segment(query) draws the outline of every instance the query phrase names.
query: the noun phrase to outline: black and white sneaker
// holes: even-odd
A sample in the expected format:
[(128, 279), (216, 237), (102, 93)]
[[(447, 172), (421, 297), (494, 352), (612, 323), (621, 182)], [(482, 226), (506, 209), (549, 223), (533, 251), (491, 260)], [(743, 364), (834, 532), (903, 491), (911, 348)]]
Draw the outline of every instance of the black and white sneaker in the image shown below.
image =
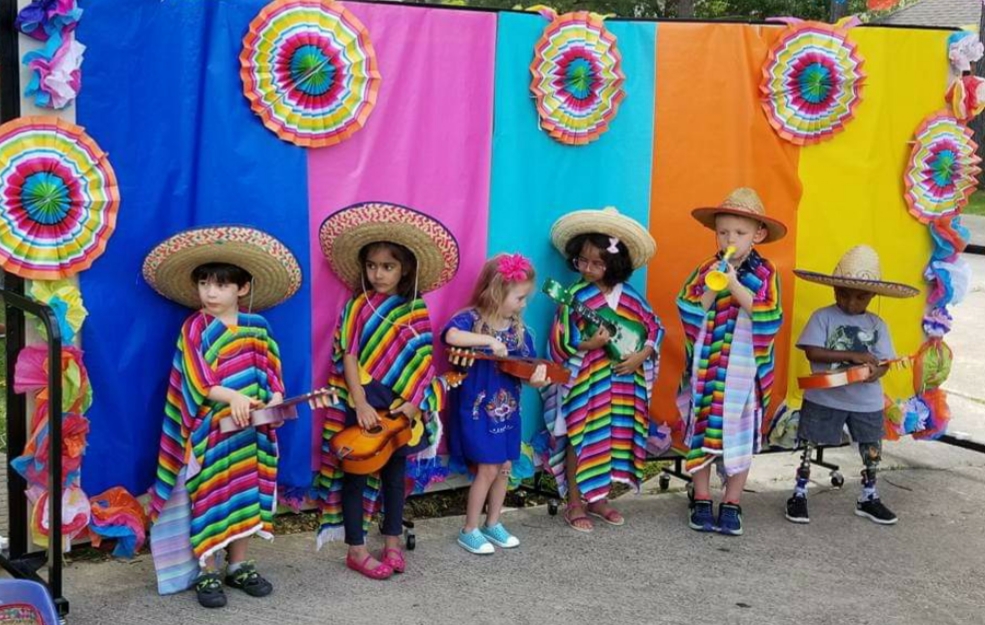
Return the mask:
[(798, 495), (794, 495), (789, 498), (786, 503), (786, 507), (785, 518), (793, 523), (806, 524), (810, 522), (806, 497)]
[(884, 505), (879, 498), (873, 498), (868, 500), (856, 503), (855, 515), (865, 517), (878, 524), (885, 525), (891, 525), (896, 524), (898, 520), (897, 516)]

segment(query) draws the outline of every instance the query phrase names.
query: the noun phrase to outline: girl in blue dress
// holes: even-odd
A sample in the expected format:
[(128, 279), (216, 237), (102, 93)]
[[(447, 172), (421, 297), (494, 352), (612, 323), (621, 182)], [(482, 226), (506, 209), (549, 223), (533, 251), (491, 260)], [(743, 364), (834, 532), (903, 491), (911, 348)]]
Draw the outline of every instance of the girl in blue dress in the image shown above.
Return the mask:
[[(461, 386), (450, 393), (449, 441), (451, 457), (465, 461), (475, 473), (469, 493), (465, 525), (458, 538), (458, 544), (471, 553), (492, 554), (497, 547), (510, 548), (519, 546), (519, 540), (508, 531), (499, 520), (505, 497), (512, 463), (519, 458), (522, 429), (520, 415), (521, 380), (500, 371), (494, 361), (476, 360)], [(442, 334), (447, 346), (473, 349), (503, 357), (535, 357), (532, 335), (522, 321), (522, 312), (534, 287), (535, 274), (531, 263), (519, 254), (500, 254), (487, 261), (480, 274), (469, 306), (452, 318)], [(540, 364), (530, 380), (531, 387), (546, 385), (546, 369)], [(484, 503), (487, 507), (485, 525), (478, 525)]]

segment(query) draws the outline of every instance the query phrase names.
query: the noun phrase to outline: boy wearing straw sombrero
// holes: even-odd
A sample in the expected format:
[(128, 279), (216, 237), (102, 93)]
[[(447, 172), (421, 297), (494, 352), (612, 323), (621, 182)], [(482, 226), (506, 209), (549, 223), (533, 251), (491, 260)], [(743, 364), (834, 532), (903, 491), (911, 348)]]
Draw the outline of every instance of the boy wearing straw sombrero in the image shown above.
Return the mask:
[[(786, 226), (768, 215), (756, 191), (748, 188), (735, 189), (719, 206), (695, 209), (692, 214), (701, 224), (715, 232), (718, 254), (702, 262), (690, 275), (676, 300), (685, 332), (686, 365), (677, 401), (685, 422), (689, 449), (685, 466), (693, 477), (693, 499), (690, 506), (689, 526), (695, 530), (737, 536), (743, 533), (740, 500), (754, 454), (759, 451), (762, 416), (769, 405), (774, 373), (774, 340), (782, 321), (778, 270), (757, 252), (755, 245), (776, 241), (786, 234)], [(716, 465), (725, 478), (725, 491), (716, 521), (710, 491), (711, 465)], [(714, 271), (718, 280), (708, 277)]]
[[(194, 229), (174, 235), (157, 246), (144, 260), (143, 275), (152, 288), (165, 297), (194, 310), (182, 326), (171, 370), (155, 483), (150, 492), (151, 544), (161, 595), (181, 591), (194, 584), (200, 605), (211, 608), (227, 605), (222, 583), (256, 597), (269, 595), (273, 587), (246, 558), (249, 537), (256, 535), (271, 540), (276, 503), (278, 443), (272, 426), (250, 427), (250, 411), (261, 405), (276, 405), (284, 399), (279, 349), (266, 320), (254, 312), (271, 307), (293, 295), (301, 285), (301, 270), (293, 254), (275, 238), (253, 228), (225, 226)], [(230, 416), (240, 429), (223, 433), (219, 421)], [(220, 554), (225, 549), (229, 560), (224, 581), (219, 574)]]
[(842, 257), (832, 275), (796, 269), (794, 274), (807, 281), (834, 287), (835, 304), (819, 309), (811, 315), (796, 345), (804, 351), (814, 373), (819, 373), (847, 365), (866, 365), (870, 375), (862, 382), (835, 387), (805, 390), (799, 420), (798, 437), (805, 445), (794, 492), (786, 506), (786, 519), (796, 523), (808, 524), (807, 487), (810, 474), (810, 455), (813, 445), (839, 445), (845, 425), (859, 448), (864, 467), (862, 474), (862, 492), (856, 503), (855, 514), (884, 525), (896, 524), (898, 517), (882, 503), (876, 491), (876, 477), (881, 455), (881, 443), (884, 433), (884, 398), (880, 379), (888, 369), (887, 362), (895, 357), (888, 327), (879, 316), (866, 309), (876, 295), (905, 299), (917, 295), (920, 291), (907, 285), (882, 280), (878, 255), (870, 246), (861, 245), (852, 248)]

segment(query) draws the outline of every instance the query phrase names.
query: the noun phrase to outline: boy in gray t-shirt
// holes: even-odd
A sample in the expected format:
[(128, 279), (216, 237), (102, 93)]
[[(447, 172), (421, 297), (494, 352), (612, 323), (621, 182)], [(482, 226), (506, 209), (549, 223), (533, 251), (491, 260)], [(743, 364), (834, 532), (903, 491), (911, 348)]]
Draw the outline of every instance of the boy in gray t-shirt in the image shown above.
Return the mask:
[(876, 492), (876, 475), (881, 456), (881, 442), (884, 434), (882, 377), (888, 369), (888, 361), (895, 358), (888, 327), (880, 317), (866, 310), (874, 296), (911, 297), (920, 292), (906, 285), (882, 281), (878, 257), (874, 250), (866, 246), (857, 246), (847, 252), (831, 275), (795, 270), (797, 276), (811, 282), (833, 286), (836, 304), (816, 310), (811, 316), (797, 341), (797, 347), (803, 349), (814, 374), (854, 366), (866, 366), (868, 370), (864, 381), (826, 388), (813, 388), (805, 391), (800, 414), (798, 437), (805, 445), (794, 494), (787, 502), (785, 518), (795, 523), (808, 523), (807, 488), (810, 472), (810, 457), (813, 445), (839, 445), (845, 424), (858, 447), (864, 466), (862, 473), (862, 492), (856, 503), (856, 514), (880, 524), (890, 525), (897, 523), (897, 517), (881, 501)]

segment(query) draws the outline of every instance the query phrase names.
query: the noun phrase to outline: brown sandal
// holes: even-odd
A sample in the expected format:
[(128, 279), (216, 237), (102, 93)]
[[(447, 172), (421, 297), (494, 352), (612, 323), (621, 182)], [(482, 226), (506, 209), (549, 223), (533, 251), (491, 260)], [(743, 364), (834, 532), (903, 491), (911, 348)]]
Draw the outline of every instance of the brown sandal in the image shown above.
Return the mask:
[[(593, 531), (594, 527), (590, 518), (585, 513), (584, 505), (571, 506), (570, 504), (565, 506), (563, 517), (566, 523), (575, 530), (584, 533), (589, 533)], [(580, 511), (580, 514), (574, 515), (570, 513), (573, 511)], [(580, 521), (586, 522), (580, 526), (576, 524)], [(587, 522), (587, 528), (585, 525)]]
[[(614, 526), (621, 526), (625, 524), (625, 519), (618, 511), (611, 507), (604, 511), (596, 511), (591, 508), (592, 504), (589, 504), (586, 509), (588, 515), (596, 517), (608, 524)], [(608, 506), (608, 501), (598, 502), (603, 506)]]

